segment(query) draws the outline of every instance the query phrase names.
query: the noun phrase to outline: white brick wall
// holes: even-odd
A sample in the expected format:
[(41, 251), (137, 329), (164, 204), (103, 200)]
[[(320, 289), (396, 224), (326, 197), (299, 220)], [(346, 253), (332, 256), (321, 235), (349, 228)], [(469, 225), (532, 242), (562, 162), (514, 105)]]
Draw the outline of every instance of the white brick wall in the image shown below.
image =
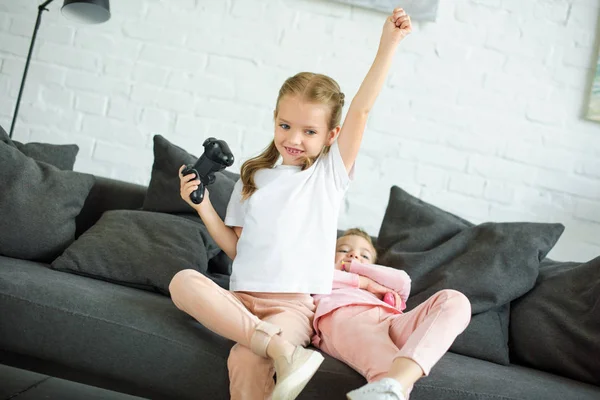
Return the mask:
[[(600, 0), (442, 0), (437, 23), (415, 24), (415, 32), (402, 44), (387, 83), (372, 114), (358, 164), (356, 180), (348, 194), (340, 224), (343, 228), (358, 225), (377, 235), (392, 184), (398, 185), (427, 201), (478, 223), (488, 220), (562, 222), (567, 229), (550, 256), (558, 259), (585, 260), (600, 254), (600, 125), (583, 119), (600, 36), (596, 28)], [(101, 26), (76, 25), (60, 15), (60, 0), (53, 3), (42, 21), (14, 139), (78, 144), (81, 148), (75, 169), (144, 184), (148, 183), (152, 160), (152, 135), (158, 133), (199, 155), (204, 137), (211, 135), (226, 139), (238, 158), (234, 168), (261, 149), (272, 137), (272, 111), (278, 88), (285, 78), (301, 70), (321, 71), (336, 78), (349, 98), (353, 97), (374, 55), (384, 15), (323, 0), (131, 0), (111, 2), (113, 18)], [(39, 1), (0, 0), (0, 123), (8, 130)]]

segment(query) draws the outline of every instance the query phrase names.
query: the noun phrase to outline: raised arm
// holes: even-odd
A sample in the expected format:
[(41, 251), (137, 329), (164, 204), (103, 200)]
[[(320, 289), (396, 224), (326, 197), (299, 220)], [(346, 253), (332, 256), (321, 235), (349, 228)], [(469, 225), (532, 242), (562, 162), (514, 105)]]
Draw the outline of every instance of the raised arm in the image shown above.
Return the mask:
[(372, 65), (362, 83), (356, 95), (352, 100), (338, 138), (338, 144), (343, 161), (348, 172), (351, 170), (358, 153), (369, 114), (386, 80), (395, 52), (400, 41), (411, 32), (412, 28), (410, 18), (401, 8), (397, 8), (386, 20), (383, 29), (378, 50)]
[(200, 181), (192, 174), (184, 176), (180, 175), (184, 167), (183, 165), (179, 170), (180, 182), (180, 192), (182, 199), (186, 201), (199, 215), (208, 230), (210, 235), (217, 244), (227, 255), (232, 260), (236, 257), (237, 249), (237, 243), (242, 231), (242, 227), (230, 227), (226, 225), (217, 213), (210, 201), (209, 189), (205, 189), (205, 195), (203, 201), (199, 204), (194, 204), (190, 199), (190, 193), (198, 188)]

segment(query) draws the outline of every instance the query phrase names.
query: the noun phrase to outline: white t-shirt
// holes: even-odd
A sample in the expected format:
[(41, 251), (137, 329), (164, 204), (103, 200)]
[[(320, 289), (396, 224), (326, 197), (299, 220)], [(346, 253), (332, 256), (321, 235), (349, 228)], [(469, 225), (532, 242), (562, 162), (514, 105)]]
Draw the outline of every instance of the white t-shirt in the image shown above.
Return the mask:
[(256, 192), (245, 201), (241, 201), (242, 181), (236, 183), (228, 206), (225, 221), (225, 225), (244, 227), (237, 244), (237, 254), (232, 267), (230, 290), (237, 291), (324, 294), (329, 294), (332, 289), (338, 217), (343, 197), (353, 176), (354, 166), (348, 175), (336, 140), (327, 154), (322, 156), (309, 168), (303, 171), (299, 166), (278, 165), (271, 169), (261, 169), (255, 175)]

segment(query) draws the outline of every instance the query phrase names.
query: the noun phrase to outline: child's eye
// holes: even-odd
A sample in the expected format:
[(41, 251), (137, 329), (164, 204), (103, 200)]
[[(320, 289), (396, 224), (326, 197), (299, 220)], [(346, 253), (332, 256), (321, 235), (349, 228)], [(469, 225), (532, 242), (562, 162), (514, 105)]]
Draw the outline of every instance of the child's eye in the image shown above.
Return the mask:
[(282, 129), (286, 130), (290, 129), (290, 126), (287, 124), (281, 123), (283, 124), (279, 124), (279, 125)]
[(367, 255), (363, 255), (362, 257), (366, 260), (370, 260), (370, 257)]
[(314, 135), (318, 133), (317, 132), (313, 130), (308, 130), (307, 129), (306, 134), (310, 135)]
[(347, 253), (347, 250), (342, 249), (338, 249), (338, 252), (341, 253)]

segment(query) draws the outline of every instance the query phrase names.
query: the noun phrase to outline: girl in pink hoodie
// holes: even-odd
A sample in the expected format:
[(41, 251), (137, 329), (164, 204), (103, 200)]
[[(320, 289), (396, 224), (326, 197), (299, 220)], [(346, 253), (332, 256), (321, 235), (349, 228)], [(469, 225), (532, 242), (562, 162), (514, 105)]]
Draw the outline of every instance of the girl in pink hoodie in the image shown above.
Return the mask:
[(350, 400), (377, 399), (392, 399), (405, 400), (416, 381), (429, 373), (434, 364), (445, 354), (458, 335), (464, 330), (470, 321), (471, 309), (468, 299), (461, 293), (454, 290), (441, 290), (411, 311), (403, 313), (410, 292), (411, 280), (404, 271), (374, 264), (377, 256), (370, 237), (366, 232), (355, 228), (347, 231), (337, 241), (333, 289), (330, 295), (314, 295), (316, 309), (314, 319), (315, 334), (312, 340), (313, 345), (350, 366), (366, 378), (369, 384), (347, 394)]

